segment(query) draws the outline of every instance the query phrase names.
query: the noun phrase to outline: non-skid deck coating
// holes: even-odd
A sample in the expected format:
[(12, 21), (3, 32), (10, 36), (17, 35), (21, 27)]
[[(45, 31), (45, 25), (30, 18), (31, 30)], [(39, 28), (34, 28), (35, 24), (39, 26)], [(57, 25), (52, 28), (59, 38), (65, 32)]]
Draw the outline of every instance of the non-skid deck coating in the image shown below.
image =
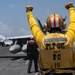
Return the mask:
[(26, 58), (26, 54), (22, 52), (15, 54), (11, 54), (9, 51), (9, 47), (0, 47), (0, 75), (34, 75), (35, 74), (34, 71), (34, 66), (33, 68), (34, 64), (32, 66), (32, 70), (31, 71), (33, 72), (29, 74), (27, 73), (28, 61)]

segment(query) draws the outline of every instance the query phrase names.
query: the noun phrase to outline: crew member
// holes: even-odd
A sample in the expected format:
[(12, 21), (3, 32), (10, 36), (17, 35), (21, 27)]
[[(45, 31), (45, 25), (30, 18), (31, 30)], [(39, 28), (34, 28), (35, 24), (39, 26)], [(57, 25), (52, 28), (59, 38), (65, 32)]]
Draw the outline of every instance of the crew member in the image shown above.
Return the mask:
[(34, 68), (35, 72), (38, 72), (38, 53), (37, 46), (36, 42), (32, 39), (31, 38), (28, 42), (27, 40), (27, 54), (29, 62), (28, 65), (28, 73), (31, 73), (32, 62), (34, 61)]
[[(34, 37), (34, 38), (37, 43), (39, 48), (40, 48), (39, 57), (39, 65), (41, 70), (43, 70), (42, 73), (43, 71), (43, 75), (48, 75), (49, 72), (53, 72), (57, 73), (61, 72), (63, 73), (64, 70), (65, 73), (65, 68), (70, 68), (74, 67), (74, 64), (75, 62), (73, 58), (75, 57), (72, 58), (73, 54), (73, 45), (75, 38), (75, 12), (74, 7), (72, 2), (71, 2), (67, 4), (66, 3), (65, 8), (69, 10), (70, 16), (70, 21), (68, 29), (66, 33), (64, 34), (61, 33), (64, 28), (65, 30), (66, 25), (65, 27), (65, 23), (62, 17), (58, 14), (53, 14), (48, 17), (46, 21), (46, 26), (49, 33), (50, 34), (44, 34), (40, 29), (38, 26), (38, 25), (35, 19), (34, 18), (33, 13), (32, 15), (33, 6), (27, 6), (26, 9), (28, 22), (30, 26), (30, 28)], [(58, 69), (63, 68), (63, 72), (62, 70), (60, 70)], [(71, 72), (70, 70), (68, 74), (72, 73)], [(65, 53), (62, 53), (63, 52)]]

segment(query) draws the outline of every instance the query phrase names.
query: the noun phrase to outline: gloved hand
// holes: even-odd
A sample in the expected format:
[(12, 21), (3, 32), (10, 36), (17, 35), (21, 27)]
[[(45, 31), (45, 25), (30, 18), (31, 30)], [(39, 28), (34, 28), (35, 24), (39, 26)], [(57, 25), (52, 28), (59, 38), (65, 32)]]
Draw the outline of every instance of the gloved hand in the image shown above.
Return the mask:
[(33, 10), (33, 6), (26, 6), (26, 12), (32, 11)]

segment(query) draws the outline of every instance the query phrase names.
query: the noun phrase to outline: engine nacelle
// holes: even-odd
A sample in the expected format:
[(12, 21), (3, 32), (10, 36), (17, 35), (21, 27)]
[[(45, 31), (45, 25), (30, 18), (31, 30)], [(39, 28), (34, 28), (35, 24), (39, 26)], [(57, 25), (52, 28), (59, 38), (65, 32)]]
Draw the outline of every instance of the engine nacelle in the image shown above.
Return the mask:
[(9, 51), (14, 54), (20, 52), (21, 50), (21, 49), (20, 45), (14, 45), (10, 47)]
[(27, 53), (27, 44), (25, 44), (24, 46), (23, 44), (22, 51), (25, 53)]

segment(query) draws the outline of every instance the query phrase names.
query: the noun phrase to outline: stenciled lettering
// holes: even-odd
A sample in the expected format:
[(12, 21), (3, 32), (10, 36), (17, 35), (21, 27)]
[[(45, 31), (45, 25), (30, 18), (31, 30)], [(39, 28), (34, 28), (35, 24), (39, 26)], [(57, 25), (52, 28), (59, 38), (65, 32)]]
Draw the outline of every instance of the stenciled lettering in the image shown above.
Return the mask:
[(58, 49), (65, 49), (64, 43), (48, 43), (50, 44), (46, 43), (45, 46), (46, 44), (46, 50), (47, 50), (51, 49), (49, 50), (57, 48)]
[(53, 54), (53, 60), (61, 60), (61, 54)]
[(54, 64), (55, 66), (55, 68), (60, 68), (60, 63), (58, 62)]
[[(56, 53), (54, 54), (53, 55), (54, 64), (55, 68), (60, 68), (60, 62), (59, 61), (61, 60), (61, 54)], [(56, 61), (57, 59), (58, 61), (58, 62)]]

